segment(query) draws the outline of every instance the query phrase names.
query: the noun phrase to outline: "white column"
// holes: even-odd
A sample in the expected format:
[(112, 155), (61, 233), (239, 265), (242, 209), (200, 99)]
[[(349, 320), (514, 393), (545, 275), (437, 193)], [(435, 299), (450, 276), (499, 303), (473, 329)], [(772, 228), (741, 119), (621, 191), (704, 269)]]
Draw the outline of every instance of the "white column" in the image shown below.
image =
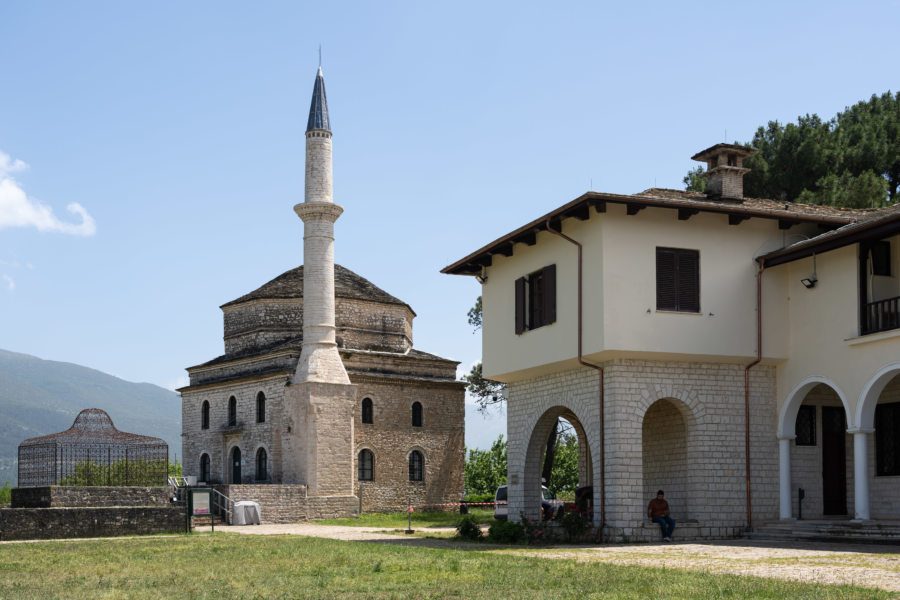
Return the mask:
[(793, 519), (792, 512), (791, 466), (790, 450), (791, 444), (794, 440), (794, 436), (787, 437), (779, 437), (779, 519)]
[(847, 431), (853, 435), (854, 445), (854, 485), (855, 497), (854, 501), (855, 513), (854, 520), (862, 521), (870, 519), (869, 491), (868, 480), (868, 463), (867, 450), (868, 434), (873, 433), (874, 430), (855, 429)]

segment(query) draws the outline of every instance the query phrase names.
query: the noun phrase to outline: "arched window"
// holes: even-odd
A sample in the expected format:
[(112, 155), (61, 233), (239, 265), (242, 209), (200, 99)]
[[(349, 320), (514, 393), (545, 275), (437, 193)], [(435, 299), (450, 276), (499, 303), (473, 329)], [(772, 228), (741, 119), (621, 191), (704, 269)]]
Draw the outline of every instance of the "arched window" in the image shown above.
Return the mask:
[(206, 483), (210, 481), (210, 456), (204, 453), (201, 457), (200, 462), (200, 468), (199, 481)]
[(358, 481), (374, 481), (374, 458), (373, 454), (370, 450), (364, 449), (359, 452), (358, 459)]
[(264, 481), (268, 479), (267, 468), (267, 451), (262, 447), (258, 449), (256, 456), (256, 481)]
[(423, 411), (422, 404), (418, 401), (413, 403), (412, 408), (412, 427), (422, 427), (423, 421)]
[(424, 481), (424, 462), (422, 454), (418, 451), (413, 450), (409, 456), (409, 481)]
[(257, 394), (256, 401), (256, 419), (257, 423), (264, 423), (266, 419), (266, 398), (264, 393), (261, 391)]
[(230, 396), (228, 403), (228, 427), (235, 427), (237, 424), (237, 410), (236, 399), (234, 396)]
[(208, 401), (204, 401), (202, 405), (201, 412), (201, 429), (209, 429), (209, 416), (210, 406)]
[(362, 400), (362, 424), (373, 424), (373, 401), (367, 397)]

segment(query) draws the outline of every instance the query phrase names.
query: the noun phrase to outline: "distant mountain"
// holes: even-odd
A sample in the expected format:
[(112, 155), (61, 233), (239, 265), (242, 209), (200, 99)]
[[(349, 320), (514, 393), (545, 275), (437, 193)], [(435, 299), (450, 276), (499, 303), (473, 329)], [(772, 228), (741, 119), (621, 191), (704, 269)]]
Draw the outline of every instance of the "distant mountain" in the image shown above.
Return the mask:
[(132, 383), (93, 369), (70, 363), (43, 360), (29, 355), (0, 350), (0, 486), (7, 480), (15, 484), (17, 477), (17, 446), (27, 438), (63, 431), (71, 426), (76, 415), (85, 408), (99, 408), (108, 412), (118, 430), (163, 438), (169, 445), (170, 459), (181, 452), (181, 409), (180, 396), (174, 392), (149, 383)]

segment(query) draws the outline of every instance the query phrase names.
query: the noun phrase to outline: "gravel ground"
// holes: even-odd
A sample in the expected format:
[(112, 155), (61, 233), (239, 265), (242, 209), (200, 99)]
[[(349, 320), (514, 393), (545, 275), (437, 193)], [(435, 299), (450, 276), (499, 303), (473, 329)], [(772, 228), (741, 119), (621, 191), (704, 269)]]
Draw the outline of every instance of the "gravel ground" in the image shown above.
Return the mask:
[[(700, 543), (645, 544), (534, 548), (498, 548), (496, 552), (501, 553), (555, 559), (573, 559), (580, 562), (601, 562), (617, 564), (700, 570), (710, 572), (788, 579), (811, 583), (846, 584), (900, 592), (900, 546), (821, 543), (773, 542), (740, 540)], [(447, 548), (472, 546), (463, 542), (398, 535), (398, 529), (336, 526), (309, 524), (290, 525), (216, 526), (216, 530), (251, 535), (298, 535), (355, 541), (367, 541), (402, 545)], [(416, 532), (451, 532), (453, 528), (428, 528)], [(478, 543), (477, 548), (485, 550), (491, 547)], [(208, 526), (196, 530), (209, 531)]]

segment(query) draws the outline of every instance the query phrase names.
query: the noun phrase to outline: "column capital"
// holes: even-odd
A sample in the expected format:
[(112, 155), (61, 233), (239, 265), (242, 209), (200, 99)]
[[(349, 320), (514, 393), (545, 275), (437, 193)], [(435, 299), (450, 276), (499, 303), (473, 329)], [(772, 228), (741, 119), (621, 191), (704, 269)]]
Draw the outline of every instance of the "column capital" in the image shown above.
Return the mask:
[(855, 428), (853, 429), (848, 429), (847, 432), (848, 433), (856, 435), (859, 434), (871, 434), (876, 433), (874, 429)]
[(294, 205), (294, 212), (305, 222), (309, 219), (326, 219), (333, 223), (343, 213), (343, 208), (339, 205), (329, 202), (305, 202)]

